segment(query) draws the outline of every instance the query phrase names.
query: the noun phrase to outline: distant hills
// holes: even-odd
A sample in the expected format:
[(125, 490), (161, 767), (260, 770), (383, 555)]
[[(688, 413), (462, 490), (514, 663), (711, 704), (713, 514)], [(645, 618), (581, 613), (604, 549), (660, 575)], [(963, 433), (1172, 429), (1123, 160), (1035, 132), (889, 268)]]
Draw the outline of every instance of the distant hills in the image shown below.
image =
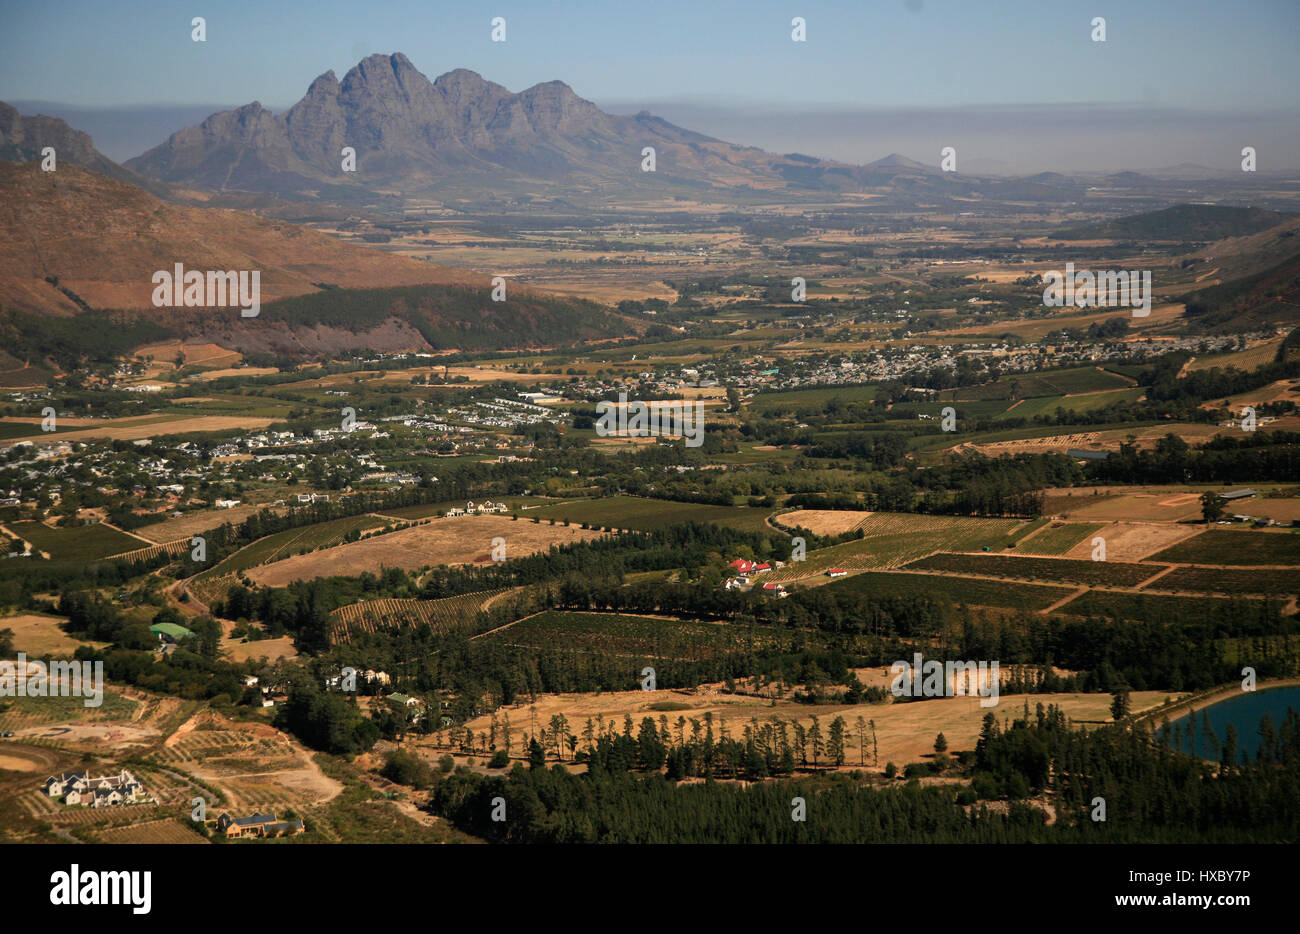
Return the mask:
[(1267, 230), (1295, 217), (1297, 215), (1250, 207), (1192, 204), (1180, 204), (1162, 210), (1140, 213), (1054, 231), (1051, 236), (1059, 240), (1134, 239), (1185, 242), (1204, 242), (1251, 235)]

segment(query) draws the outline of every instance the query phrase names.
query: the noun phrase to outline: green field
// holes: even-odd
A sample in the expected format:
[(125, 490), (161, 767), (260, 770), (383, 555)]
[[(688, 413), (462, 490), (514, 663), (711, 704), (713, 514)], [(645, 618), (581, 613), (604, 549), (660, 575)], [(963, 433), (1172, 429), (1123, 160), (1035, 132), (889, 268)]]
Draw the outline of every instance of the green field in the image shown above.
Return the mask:
[(830, 402), (837, 399), (843, 404), (859, 404), (872, 402), (878, 393), (878, 388), (872, 385), (847, 385), (843, 386), (790, 390), (781, 392), (761, 393), (753, 398), (748, 404), (750, 410), (759, 414), (793, 414), (800, 411), (821, 410)]
[(1117, 403), (1134, 401), (1146, 391), (1140, 387), (1132, 388), (1068, 396), (1037, 397), (1025, 400), (1007, 412), (1008, 417), (1032, 418), (1038, 415), (1053, 415), (1058, 408), (1073, 413), (1095, 410)]
[(770, 581), (787, 581), (811, 576), (835, 567), (853, 570), (878, 569), (897, 567), (936, 551), (944, 550), (977, 551), (987, 546), (992, 550), (1002, 550), (1030, 527), (1019, 520), (937, 516), (895, 513), (874, 513), (866, 518), (862, 527), (864, 538), (808, 552), (804, 561), (792, 563), (773, 572)]
[(1211, 529), (1151, 556), (1147, 560), (1157, 562), (1239, 565), (1277, 565), (1300, 566), (1300, 533)]
[[(1090, 591), (1056, 610), (1058, 614), (1086, 617), (1108, 617), (1135, 621), (1165, 623), (1210, 623), (1238, 618), (1239, 604), (1247, 604), (1254, 615), (1265, 605), (1262, 600), (1127, 593), (1108, 591)], [(1274, 602), (1274, 607), (1279, 608), (1280, 604)]]
[(1030, 373), (1018, 373), (1005, 375), (993, 383), (957, 391), (958, 399), (980, 400), (1001, 399), (1031, 399), (1039, 397), (1056, 397), (1130, 388), (1133, 382), (1115, 373), (1090, 367), (1077, 367), (1061, 370)]
[(906, 569), (948, 571), (958, 574), (979, 574), (992, 576), (1052, 582), (1123, 587), (1134, 586), (1158, 573), (1161, 567), (1144, 564), (1003, 555), (976, 555), (939, 553), (906, 565)]
[(150, 544), (103, 524), (50, 528), (35, 520), (10, 523), (9, 528), (16, 534), (32, 543), (34, 548), (48, 553), (53, 560), (67, 560), (90, 561), (149, 546)]
[(515, 623), (482, 638), (499, 644), (540, 649), (560, 648), (564, 650), (691, 661), (707, 659), (730, 653), (755, 651), (765, 648), (781, 649), (818, 640), (818, 635), (781, 628), (735, 624), (719, 624), (677, 619), (602, 613), (548, 611)]
[(1034, 555), (1062, 555), (1103, 527), (1103, 523), (1070, 523), (1045, 529), (1032, 537), (1017, 545), (1017, 552)]
[(1021, 610), (1041, 610), (1069, 595), (1072, 588), (1041, 584), (1002, 582), (971, 578), (900, 572), (866, 572), (835, 581), (826, 587), (838, 593), (860, 595), (863, 599), (897, 597), (926, 597), (951, 605), (983, 606)]
[(625, 496), (614, 496), (546, 506), (528, 511), (528, 515), (569, 521), (576, 524), (587, 524), (591, 526), (648, 531), (684, 522), (709, 522), (743, 531), (773, 531), (764, 522), (770, 510), (753, 508), (707, 505)]
[(1204, 591), (1231, 595), (1238, 594), (1300, 594), (1300, 570), (1221, 569), (1215, 568), (1185, 567), (1177, 568), (1162, 577), (1152, 585), (1155, 589), (1177, 591)]

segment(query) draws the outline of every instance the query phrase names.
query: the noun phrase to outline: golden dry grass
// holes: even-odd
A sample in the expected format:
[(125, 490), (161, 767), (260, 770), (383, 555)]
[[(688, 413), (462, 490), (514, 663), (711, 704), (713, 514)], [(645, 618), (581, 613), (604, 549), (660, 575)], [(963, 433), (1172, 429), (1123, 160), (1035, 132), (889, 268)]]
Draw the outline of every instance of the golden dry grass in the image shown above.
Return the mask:
[[(67, 635), (59, 627), (64, 622), (62, 618), (37, 614), (21, 614), (12, 616), (0, 617), (0, 628), (13, 630), (15, 651), (25, 652), (30, 658), (47, 655), (69, 656), (83, 643)], [(85, 643), (95, 645), (102, 645), (105, 643)]]
[[(774, 707), (771, 698), (722, 693), (719, 685), (703, 685), (694, 692), (635, 690), (597, 694), (540, 694), (535, 704), (523, 703), (497, 711), (498, 720), (508, 714), (515, 741), (535, 722), (538, 728), (547, 727), (553, 714), (565, 715), (571, 731), (580, 735), (588, 717), (615, 721), (620, 730), (625, 715), (631, 715), (635, 729), (643, 718), (666, 716), (671, 727), (681, 717), (687, 718), (686, 736), (690, 735), (689, 721), (713, 713), (715, 737), (723, 720), (732, 736), (738, 736), (754, 716), (761, 722), (773, 716), (810, 725), (813, 715), (819, 719), (823, 733), (836, 716), (843, 717), (851, 734), (858, 716), (875, 721), (880, 770), (890, 761), (900, 766), (933, 753), (933, 743), (939, 731), (945, 733), (951, 751), (974, 748), (985, 713), (993, 712), (999, 721), (1023, 714), (1023, 704), (1028, 698), (1031, 712), (1037, 703), (1059, 705), (1071, 720), (1094, 723), (1109, 722), (1109, 694), (1059, 694), (1002, 696), (995, 707), (984, 708), (977, 697), (946, 697), (908, 703), (809, 706), (779, 699)], [(1135, 714), (1165, 701), (1166, 692), (1145, 691), (1131, 694)], [(891, 678), (888, 667), (858, 671), (862, 683), (887, 689)], [(859, 746), (856, 737), (850, 737), (845, 767), (859, 767)], [(687, 710), (655, 711), (651, 705), (667, 701), (691, 705)], [(482, 716), (466, 723), (476, 734), (489, 728), (490, 716)], [(866, 766), (872, 768), (871, 748), (867, 748)]]
[(791, 527), (795, 526), (806, 529), (819, 536), (835, 536), (861, 527), (873, 513), (848, 510), (828, 510), (800, 509), (792, 512), (782, 513), (776, 520), (783, 525)]
[[(238, 524), (248, 517), (267, 507), (267, 504), (250, 504), (246, 503), (227, 509), (209, 509), (187, 514), (179, 518), (171, 519), (135, 530), (135, 534), (155, 543), (165, 543), (187, 538), (218, 527), (226, 523)], [(273, 507), (273, 511), (279, 514), (287, 511), (287, 507)]]
[[(162, 419), (157, 418), (104, 420), (94, 427), (42, 432), (10, 440), (15, 441), (24, 440), (41, 443), (85, 441), (95, 439), (120, 440), (137, 440), (171, 434), (196, 433), (230, 433), (242, 430), (261, 430), (274, 423), (275, 419), (241, 416), (191, 416)], [(59, 419), (59, 424), (69, 424), (73, 419)]]
[(504, 538), (507, 558), (527, 555), (559, 545), (601, 537), (601, 533), (572, 526), (568, 527), (492, 515), (434, 519), (428, 523), (260, 566), (247, 572), (249, 578), (263, 586), (283, 586), (293, 581), (332, 576), (354, 576), (365, 570), (376, 574), (388, 566), (411, 570), (443, 564), (486, 564), (491, 561), (494, 538)]
[(1066, 553), (1066, 558), (1089, 559), (1093, 551), (1093, 538), (1100, 537), (1105, 540), (1106, 561), (1139, 561), (1174, 544), (1204, 532), (1204, 526), (1129, 522), (1116, 521), (1095, 532)]

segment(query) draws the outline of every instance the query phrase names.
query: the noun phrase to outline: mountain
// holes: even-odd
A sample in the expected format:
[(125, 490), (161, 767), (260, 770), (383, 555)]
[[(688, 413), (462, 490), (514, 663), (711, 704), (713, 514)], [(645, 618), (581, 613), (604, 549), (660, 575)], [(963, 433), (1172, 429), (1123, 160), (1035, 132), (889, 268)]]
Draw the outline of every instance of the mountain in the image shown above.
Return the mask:
[[(256, 102), (214, 115), (125, 164), (129, 169), (152, 178), (218, 191), (237, 189), (340, 201), (355, 200), (362, 193), (397, 189), (407, 194), (474, 187), (500, 195), (558, 185), (587, 190), (673, 185), (693, 187), (770, 189), (790, 185), (822, 189), (857, 189), (871, 181), (904, 173), (922, 175), (939, 172), (896, 156), (874, 167), (859, 168), (798, 155), (782, 156), (731, 144), (676, 126), (646, 112), (628, 116), (607, 114), (557, 80), (514, 93), (465, 69), (452, 70), (431, 82), (401, 53), (366, 57), (339, 81), (331, 70), (314, 79), (301, 101), (279, 116)], [(341, 152), (346, 145), (356, 149), (356, 173), (343, 172)], [(642, 149), (655, 148), (656, 172), (642, 172)]]
[(164, 192), (166, 187), (126, 169), (98, 151), (89, 135), (68, 125), (64, 120), (42, 115), (24, 116), (7, 103), (0, 101), (0, 162), (29, 162), (42, 160), (45, 147), (53, 147), (56, 156), (55, 171), (67, 164), (78, 165), (103, 175), (139, 186), (156, 194)]

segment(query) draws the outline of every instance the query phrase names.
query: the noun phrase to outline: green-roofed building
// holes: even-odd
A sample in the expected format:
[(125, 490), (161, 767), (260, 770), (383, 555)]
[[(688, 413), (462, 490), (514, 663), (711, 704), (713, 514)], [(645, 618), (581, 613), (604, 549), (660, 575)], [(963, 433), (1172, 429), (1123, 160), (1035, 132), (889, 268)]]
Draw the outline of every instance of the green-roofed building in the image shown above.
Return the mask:
[(182, 626), (172, 623), (158, 623), (150, 626), (150, 631), (159, 636), (161, 641), (176, 642), (194, 635), (192, 631)]

